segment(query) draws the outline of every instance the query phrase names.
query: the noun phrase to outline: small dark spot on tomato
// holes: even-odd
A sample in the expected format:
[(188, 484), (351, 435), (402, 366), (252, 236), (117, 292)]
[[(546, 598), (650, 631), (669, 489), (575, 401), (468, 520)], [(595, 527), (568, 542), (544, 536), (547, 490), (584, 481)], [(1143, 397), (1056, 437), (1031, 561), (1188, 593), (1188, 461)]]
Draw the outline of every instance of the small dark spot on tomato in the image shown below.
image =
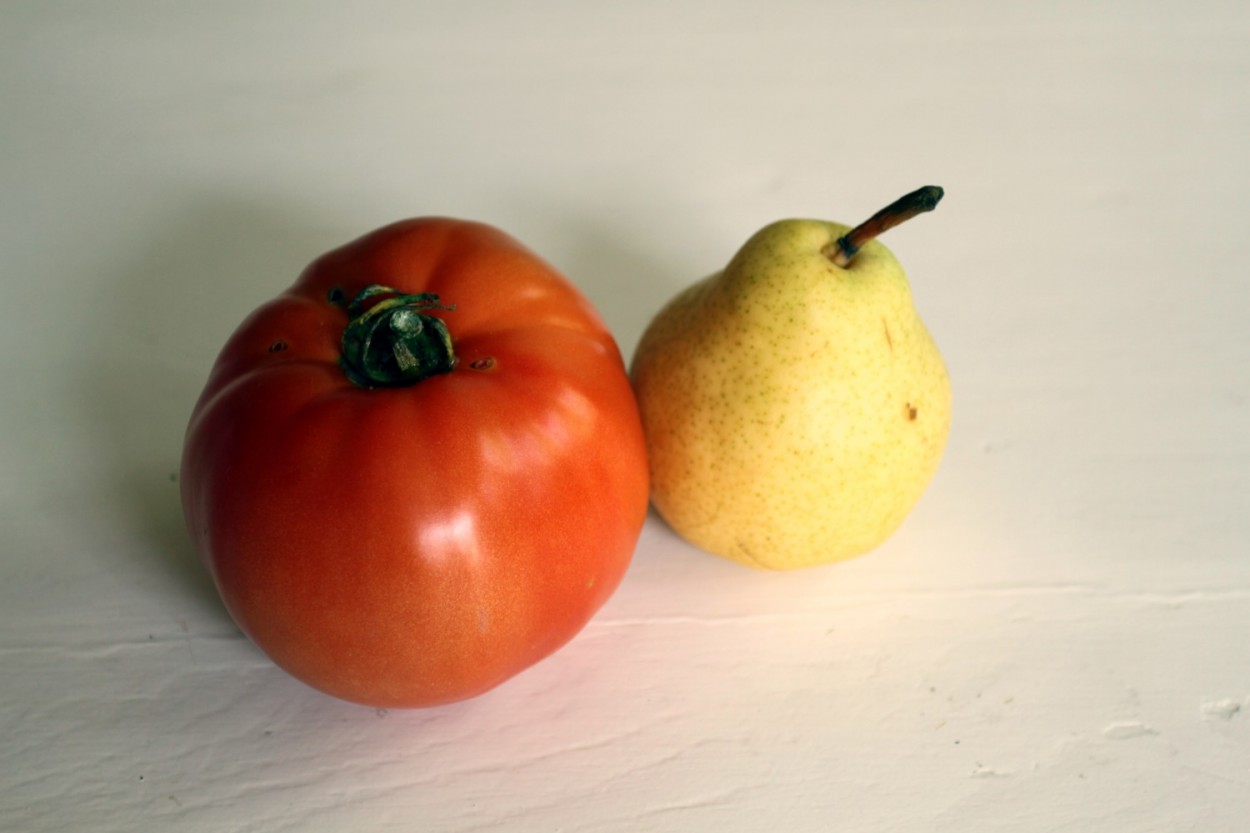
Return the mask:
[(271, 353), (278, 353), (287, 350), (289, 346), (287, 342), (283, 340), (277, 340), (269, 345), (268, 351)]
[(492, 357), (484, 357), (474, 360), (468, 365), (472, 369), (480, 371), (484, 371), (492, 369), (495, 365), (495, 359)]
[(336, 286), (330, 289), (327, 293), (327, 299), (331, 304), (340, 305), (344, 302), (346, 296), (342, 287)]

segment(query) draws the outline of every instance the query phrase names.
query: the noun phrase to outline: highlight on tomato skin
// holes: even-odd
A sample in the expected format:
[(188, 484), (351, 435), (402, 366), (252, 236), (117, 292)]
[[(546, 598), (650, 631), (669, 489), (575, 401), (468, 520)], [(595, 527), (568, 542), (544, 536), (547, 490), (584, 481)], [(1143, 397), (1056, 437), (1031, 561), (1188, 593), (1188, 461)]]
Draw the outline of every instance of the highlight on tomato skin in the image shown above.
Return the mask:
[(487, 225), (448, 218), (418, 218), (385, 226), (316, 259), (289, 288), (251, 314), (225, 344), (194, 407), (185, 440), (180, 481), (186, 524), (233, 620), (277, 665), (312, 687), (347, 701), (387, 708), (436, 706), (480, 695), (550, 655), (577, 634), (619, 585), (636, 545), (648, 506), (648, 467), (639, 416), (619, 348), (592, 305), (567, 279), (511, 237)]

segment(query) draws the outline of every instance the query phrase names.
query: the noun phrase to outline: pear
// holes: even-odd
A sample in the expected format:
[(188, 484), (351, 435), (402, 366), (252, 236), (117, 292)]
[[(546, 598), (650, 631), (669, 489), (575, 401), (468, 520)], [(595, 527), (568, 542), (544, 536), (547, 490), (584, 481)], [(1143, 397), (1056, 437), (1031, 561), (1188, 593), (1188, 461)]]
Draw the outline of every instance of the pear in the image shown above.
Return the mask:
[(652, 501), (657, 511), (679, 535), (703, 550), (755, 567), (781, 570), (819, 565), (862, 555), (884, 542), (910, 513), (936, 472), (949, 435), (952, 391), (943, 358), (915, 309), (908, 281), (897, 259), (874, 237), (892, 226), (936, 206), (944, 191), (929, 185), (903, 197), (855, 228), (821, 220), (791, 219), (772, 223), (751, 236), (722, 271), (694, 284), (673, 298), (651, 321), (636, 350), (630, 370), (645, 429), (652, 476)]

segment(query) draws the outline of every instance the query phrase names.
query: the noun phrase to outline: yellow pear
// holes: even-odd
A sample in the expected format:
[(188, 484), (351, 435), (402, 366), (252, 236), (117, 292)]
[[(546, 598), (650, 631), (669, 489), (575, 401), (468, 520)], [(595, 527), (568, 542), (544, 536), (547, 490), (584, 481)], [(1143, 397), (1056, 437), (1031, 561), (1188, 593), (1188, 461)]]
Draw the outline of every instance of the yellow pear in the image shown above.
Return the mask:
[(943, 190), (929, 185), (902, 198), (853, 229), (836, 223), (801, 219), (777, 221), (754, 234), (721, 272), (694, 284), (671, 300), (652, 321), (638, 346), (630, 369), (645, 429), (652, 472), (652, 500), (659, 514), (685, 539), (704, 550), (762, 569), (794, 569), (846, 559), (874, 549), (897, 529), (931, 481), (944, 450), (950, 427), (952, 390), (942, 357), (915, 309), (905, 271), (875, 235), (937, 204)]

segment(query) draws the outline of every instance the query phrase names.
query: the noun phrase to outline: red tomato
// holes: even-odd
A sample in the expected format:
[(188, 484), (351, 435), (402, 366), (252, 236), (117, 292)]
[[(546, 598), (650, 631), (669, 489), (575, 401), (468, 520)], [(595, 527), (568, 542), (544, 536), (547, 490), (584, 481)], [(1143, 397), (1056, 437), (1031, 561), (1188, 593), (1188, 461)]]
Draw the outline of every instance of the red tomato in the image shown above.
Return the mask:
[(349, 701), (380, 707), (431, 706), (481, 694), (552, 653), (575, 635), (618, 587), (638, 539), (648, 503), (647, 461), (639, 417), (619, 349), (589, 302), (565, 279), (510, 237), (486, 225), (427, 217), (386, 226), (316, 260), (286, 292), (253, 312), (224, 346), (190, 420), (182, 465), (182, 499), (187, 525), (235, 622), (278, 665), (313, 687)]

